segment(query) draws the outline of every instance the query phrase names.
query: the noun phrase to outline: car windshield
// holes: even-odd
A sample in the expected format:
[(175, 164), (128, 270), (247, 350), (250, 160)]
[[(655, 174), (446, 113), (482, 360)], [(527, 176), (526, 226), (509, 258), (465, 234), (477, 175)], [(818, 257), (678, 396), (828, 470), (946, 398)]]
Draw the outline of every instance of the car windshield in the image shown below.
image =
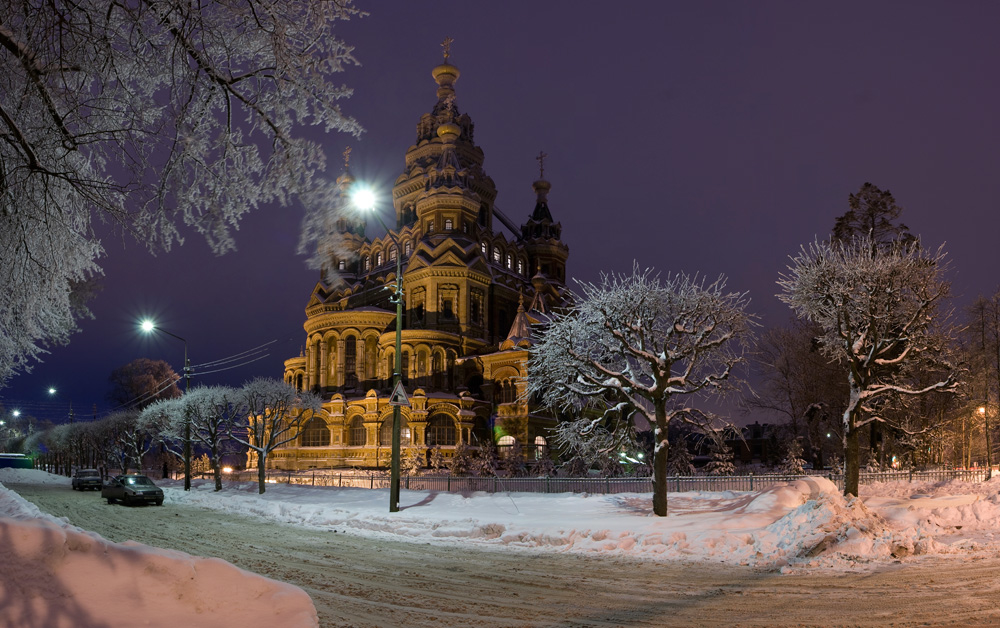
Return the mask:
[(148, 478), (144, 476), (138, 477), (129, 477), (125, 479), (126, 483), (133, 486), (150, 486), (154, 484)]
[(99, 472), (95, 470), (82, 470), (77, 472), (78, 477), (99, 477)]

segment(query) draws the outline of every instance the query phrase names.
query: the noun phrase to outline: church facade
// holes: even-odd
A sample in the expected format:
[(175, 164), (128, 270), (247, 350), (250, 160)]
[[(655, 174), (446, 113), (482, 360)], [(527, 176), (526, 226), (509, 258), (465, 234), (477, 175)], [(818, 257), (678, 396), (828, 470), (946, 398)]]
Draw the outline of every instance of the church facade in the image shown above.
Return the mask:
[[(417, 122), (415, 143), (406, 151), (404, 168), (391, 190), (396, 226), (380, 238), (368, 238), (363, 220), (340, 217), (336, 229), (340, 244), (332, 260), (333, 272), (324, 275), (313, 290), (306, 307), (304, 351), (285, 361), (284, 380), (302, 390), (312, 390), (322, 395), (324, 411), (304, 425), (296, 440), (269, 454), (269, 467), (284, 469), (388, 467), (390, 457), (396, 326), (395, 305), (390, 301), (396, 282), (397, 262), (401, 257), (404, 311), (402, 335), (402, 379), (410, 404), (402, 408), (402, 449), (428, 462), (435, 447), (447, 460), (460, 445), (476, 448), (490, 442), (514, 452), (514, 442), (528, 460), (546, 455), (552, 416), (539, 413), (523, 395), (531, 327), (564, 302), (568, 248), (561, 240), (561, 225), (553, 220), (548, 205), (549, 183), (544, 180), (544, 155), (540, 155), (541, 175), (533, 185), (537, 198), (524, 223), (517, 225), (495, 207), (496, 187), (483, 168), (484, 152), (475, 142), (473, 121), (456, 104), (455, 84), (461, 73), (450, 63), (447, 47), (444, 62), (431, 71), (437, 86), (435, 105)], [(347, 167), (337, 183), (345, 199), (356, 184)]]

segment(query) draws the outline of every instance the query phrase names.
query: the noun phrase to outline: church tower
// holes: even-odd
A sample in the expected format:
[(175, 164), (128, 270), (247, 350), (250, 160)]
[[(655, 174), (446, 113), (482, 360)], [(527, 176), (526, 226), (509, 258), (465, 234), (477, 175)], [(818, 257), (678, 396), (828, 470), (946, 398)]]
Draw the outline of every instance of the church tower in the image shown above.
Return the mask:
[[(395, 306), (389, 303), (399, 264), (402, 270), (404, 310), (401, 350), (402, 382), (412, 405), (402, 408), (404, 448), (418, 448), (423, 456), (437, 446), (448, 459), (459, 445), (474, 447), (496, 440), (498, 429), (530, 451), (552, 418), (534, 416), (527, 404), (510, 400), (519, 373), (526, 373), (530, 327), (564, 299), (568, 248), (560, 241), (560, 224), (553, 221), (546, 197), (551, 186), (544, 178), (544, 155), (540, 157), (542, 176), (534, 184), (537, 200), (527, 222), (519, 228), (496, 208), (497, 188), (484, 169), (484, 152), (475, 142), (473, 120), (459, 109), (456, 87), (461, 72), (451, 61), (450, 38), (444, 42), (444, 60), (430, 72), (436, 86), (434, 106), (416, 124), (416, 141), (405, 152), (403, 169), (391, 189), (396, 224), (384, 235), (368, 239), (363, 221), (346, 211), (330, 232), (338, 247), (331, 253), (335, 274), (320, 280), (306, 305), (306, 344), (302, 354), (285, 361), (285, 382), (319, 393), (324, 399), (324, 416), (312, 419), (300, 438), (270, 458), (279, 468), (378, 467), (387, 465), (392, 409), (389, 400), (395, 368)], [(335, 197), (347, 200), (355, 183), (350, 170), (347, 151), (344, 174), (337, 179)]]

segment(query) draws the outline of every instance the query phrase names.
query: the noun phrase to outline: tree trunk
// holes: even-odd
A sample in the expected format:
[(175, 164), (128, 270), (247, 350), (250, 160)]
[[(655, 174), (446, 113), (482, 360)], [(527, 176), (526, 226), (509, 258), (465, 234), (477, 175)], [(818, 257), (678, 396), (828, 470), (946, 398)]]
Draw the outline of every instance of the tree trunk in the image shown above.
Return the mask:
[(860, 454), (859, 437), (858, 430), (854, 428), (853, 416), (852, 418), (845, 437), (844, 492), (845, 496), (851, 495), (857, 497), (859, 485)]
[(258, 461), (257, 459), (258, 470), (259, 494), (265, 494), (265, 485), (266, 473), (265, 469), (266, 461), (265, 453), (262, 451), (258, 451)]
[(666, 486), (668, 445), (666, 413), (664, 407), (656, 407), (656, 422), (653, 473), (653, 506), (654, 514), (658, 516), (667, 516), (667, 484)]

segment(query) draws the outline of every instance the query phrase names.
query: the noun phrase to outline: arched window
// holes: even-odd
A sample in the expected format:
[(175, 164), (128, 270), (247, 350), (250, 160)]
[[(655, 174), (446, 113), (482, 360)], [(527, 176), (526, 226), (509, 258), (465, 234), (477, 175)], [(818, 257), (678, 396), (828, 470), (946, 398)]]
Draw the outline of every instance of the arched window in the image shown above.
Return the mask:
[(432, 386), (436, 388), (443, 388), (444, 380), (444, 374), (443, 357), (441, 353), (434, 353), (432, 356), (431, 368), (432, 382)]
[(412, 252), (412, 242), (408, 241), (404, 243), (404, 254), (408, 257)]
[(517, 265), (518, 269), (517, 271), (519, 275), (524, 275), (524, 261), (519, 259)]
[(487, 255), (488, 253), (488, 246), (486, 242), (484, 241), (485, 242), (481, 242), (481, 250), (483, 255)]
[(401, 355), (401, 379), (404, 384), (408, 384), (409, 378), (409, 353), (403, 351)]
[(344, 353), (345, 357), (345, 386), (350, 387), (356, 386), (357, 382), (357, 345), (354, 336), (348, 336), (345, 341)]
[(345, 260), (339, 260), (338, 263), (338, 270), (345, 270), (346, 268), (346, 264)]
[(366, 430), (361, 416), (356, 416), (351, 420), (348, 435), (348, 446), (366, 446), (367, 438)]
[(504, 435), (498, 439), (497, 443), (498, 447), (507, 447), (511, 446), (515, 444), (516, 440), (513, 436), (508, 435)]
[[(392, 442), (392, 424), (393, 420), (391, 416), (382, 421), (379, 432), (379, 440), (381, 446), (391, 446)], [(410, 446), (411, 434), (407, 420), (402, 416), (400, 416), (401, 425), (400, 430), (400, 442), (402, 446)]]
[(379, 251), (376, 255), (376, 267), (378, 267), (382, 265), (383, 261), (383, 255), (381, 251)]
[(299, 373), (300, 374), (297, 374), (295, 379), (296, 381), (295, 386), (298, 391), (302, 391), (303, 389), (303, 374)]
[(512, 255), (508, 253), (506, 257), (506, 268), (509, 270), (513, 268), (513, 259)]
[(394, 245), (390, 248), (389, 253), (389, 261), (394, 262), (397, 260), (397, 247)]
[(453, 223), (452, 219), (446, 219), (445, 222), (445, 230), (450, 232), (453, 228)]
[(368, 272), (371, 268), (371, 260), (369, 256), (365, 256), (364, 261), (364, 270)]
[(302, 429), (301, 438), (301, 446), (306, 447), (316, 447), (329, 446), (330, 442), (330, 432), (325, 421), (321, 418), (317, 416), (309, 420)]
[(536, 436), (534, 440), (535, 450), (535, 458), (540, 459), (547, 455), (547, 442), (544, 436)]
[(434, 233), (434, 221), (430, 219), (427, 223), (427, 227), (426, 230), (427, 234), (431, 234)]
[(502, 253), (499, 247), (493, 247), (493, 259), (496, 264), (501, 264), (501, 257)]
[(436, 445), (445, 446), (454, 446), (456, 443), (456, 433), (455, 424), (452, 418), (446, 415), (439, 414), (431, 417), (427, 424), (425, 441), (428, 447), (432, 447)]

